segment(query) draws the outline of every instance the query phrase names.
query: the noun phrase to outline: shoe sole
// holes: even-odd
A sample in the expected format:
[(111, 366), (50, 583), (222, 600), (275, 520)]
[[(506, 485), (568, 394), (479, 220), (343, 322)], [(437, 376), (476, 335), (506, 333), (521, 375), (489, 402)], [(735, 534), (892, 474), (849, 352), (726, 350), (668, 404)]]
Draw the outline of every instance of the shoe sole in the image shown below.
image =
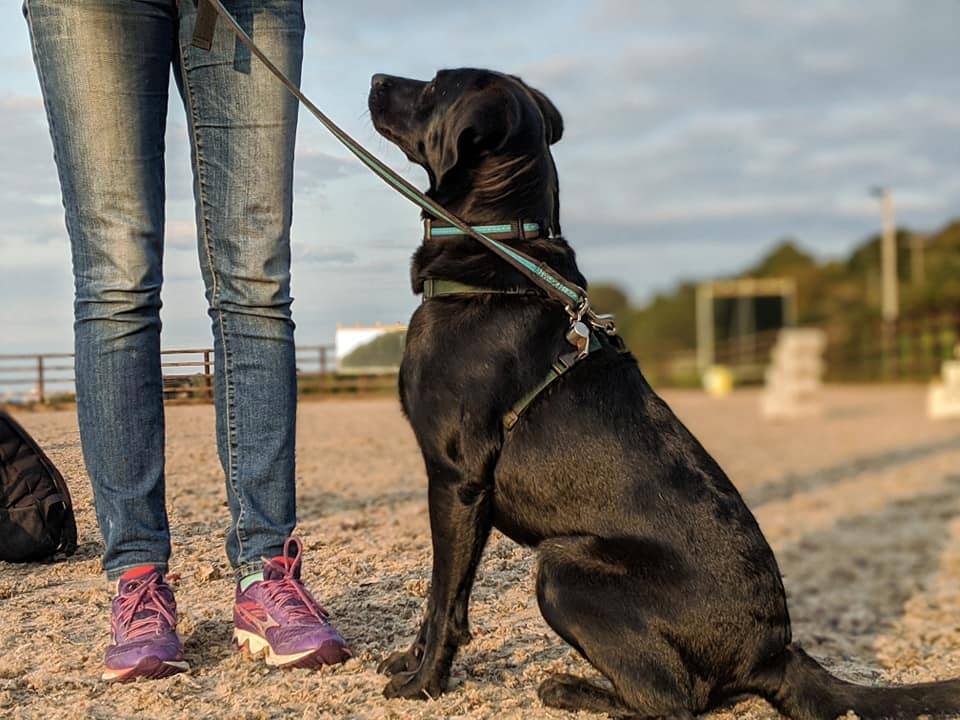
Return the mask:
[(298, 653), (285, 655), (276, 653), (268, 641), (261, 636), (245, 630), (235, 629), (234, 634), (234, 640), (240, 652), (249, 659), (264, 659), (267, 665), (283, 669), (303, 668), (310, 669), (317, 669), (325, 665), (334, 665), (346, 661), (351, 655), (350, 651), (334, 642), (323, 643), (320, 647)]
[(189, 664), (185, 661), (163, 661), (154, 656), (142, 658), (134, 667), (118, 669), (107, 668), (101, 676), (103, 681), (120, 683), (133, 681), (140, 678), (151, 679), (158, 679), (168, 677), (189, 670)]

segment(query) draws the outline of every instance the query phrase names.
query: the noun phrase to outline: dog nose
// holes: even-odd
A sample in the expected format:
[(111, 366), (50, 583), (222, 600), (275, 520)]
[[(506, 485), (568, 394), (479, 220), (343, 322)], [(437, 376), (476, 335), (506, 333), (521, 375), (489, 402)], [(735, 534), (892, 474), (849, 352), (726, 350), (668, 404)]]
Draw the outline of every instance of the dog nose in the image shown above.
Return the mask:
[(379, 89), (383, 88), (387, 86), (389, 80), (389, 76), (385, 74), (378, 73), (373, 75), (371, 81), (371, 87), (374, 89)]

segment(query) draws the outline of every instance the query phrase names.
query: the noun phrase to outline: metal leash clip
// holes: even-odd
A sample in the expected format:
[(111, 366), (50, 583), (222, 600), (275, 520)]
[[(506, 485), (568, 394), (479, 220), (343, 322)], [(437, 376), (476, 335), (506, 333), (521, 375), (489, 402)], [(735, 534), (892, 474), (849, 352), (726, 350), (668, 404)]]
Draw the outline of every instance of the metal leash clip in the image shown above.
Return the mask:
[(591, 331), (587, 324), (583, 322), (583, 318), (589, 311), (589, 301), (585, 297), (576, 308), (569, 306), (566, 309), (571, 318), (572, 323), (566, 335), (567, 342), (574, 346), (577, 351), (577, 359), (580, 360), (586, 357), (589, 353), (591, 337)]
[(578, 359), (584, 359), (589, 353), (590, 340), (591, 338), (590, 331), (587, 325), (580, 321), (576, 321), (570, 328), (566, 336), (566, 340), (577, 349), (578, 355)]
[(589, 324), (596, 329), (604, 332), (610, 336), (617, 335), (617, 328), (614, 315), (610, 314), (601, 314), (589, 309), (587, 316)]

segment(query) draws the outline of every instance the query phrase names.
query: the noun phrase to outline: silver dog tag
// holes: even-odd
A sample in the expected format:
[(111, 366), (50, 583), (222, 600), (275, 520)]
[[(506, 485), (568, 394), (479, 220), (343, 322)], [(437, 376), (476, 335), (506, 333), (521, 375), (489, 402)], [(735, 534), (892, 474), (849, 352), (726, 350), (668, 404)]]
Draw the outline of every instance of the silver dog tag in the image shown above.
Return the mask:
[(590, 336), (590, 331), (586, 324), (580, 321), (576, 321), (571, 327), (566, 336), (566, 340), (577, 349), (578, 355), (578, 359), (582, 359), (589, 354)]

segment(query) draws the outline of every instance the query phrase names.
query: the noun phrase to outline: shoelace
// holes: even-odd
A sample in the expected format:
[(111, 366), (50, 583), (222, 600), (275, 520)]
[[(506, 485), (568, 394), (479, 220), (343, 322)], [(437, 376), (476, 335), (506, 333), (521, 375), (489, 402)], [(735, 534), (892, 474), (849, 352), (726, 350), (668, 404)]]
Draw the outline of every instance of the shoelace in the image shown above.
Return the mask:
[[(295, 575), (302, 553), (302, 544), (299, 539), (290, 537), (286, 540), (281, 557), (277, 559), (264, 559), (265, 565), (281, 575), (280, 578), (261, 581), (261, 586), (266, 595), (278, 608), (286, 612), (289, 620), (315, 620), (325, 624), (328, 620), (329, 614), (310, 594)], [(289, 550), (291, 543), (295, 548), (295, 554), (291, 555)]]
[(151, 635), (159, 635), (168, 629), (177, 626), (176, 617), (169, 607), (170, 600), (163, 591), (168, 589), (161, 585), (160, 576), (154, 576), (143, 581), (136, 585), (129, 583), (120, 597), (118, 625), (125, 628), (124, 639), (129, 640)]

